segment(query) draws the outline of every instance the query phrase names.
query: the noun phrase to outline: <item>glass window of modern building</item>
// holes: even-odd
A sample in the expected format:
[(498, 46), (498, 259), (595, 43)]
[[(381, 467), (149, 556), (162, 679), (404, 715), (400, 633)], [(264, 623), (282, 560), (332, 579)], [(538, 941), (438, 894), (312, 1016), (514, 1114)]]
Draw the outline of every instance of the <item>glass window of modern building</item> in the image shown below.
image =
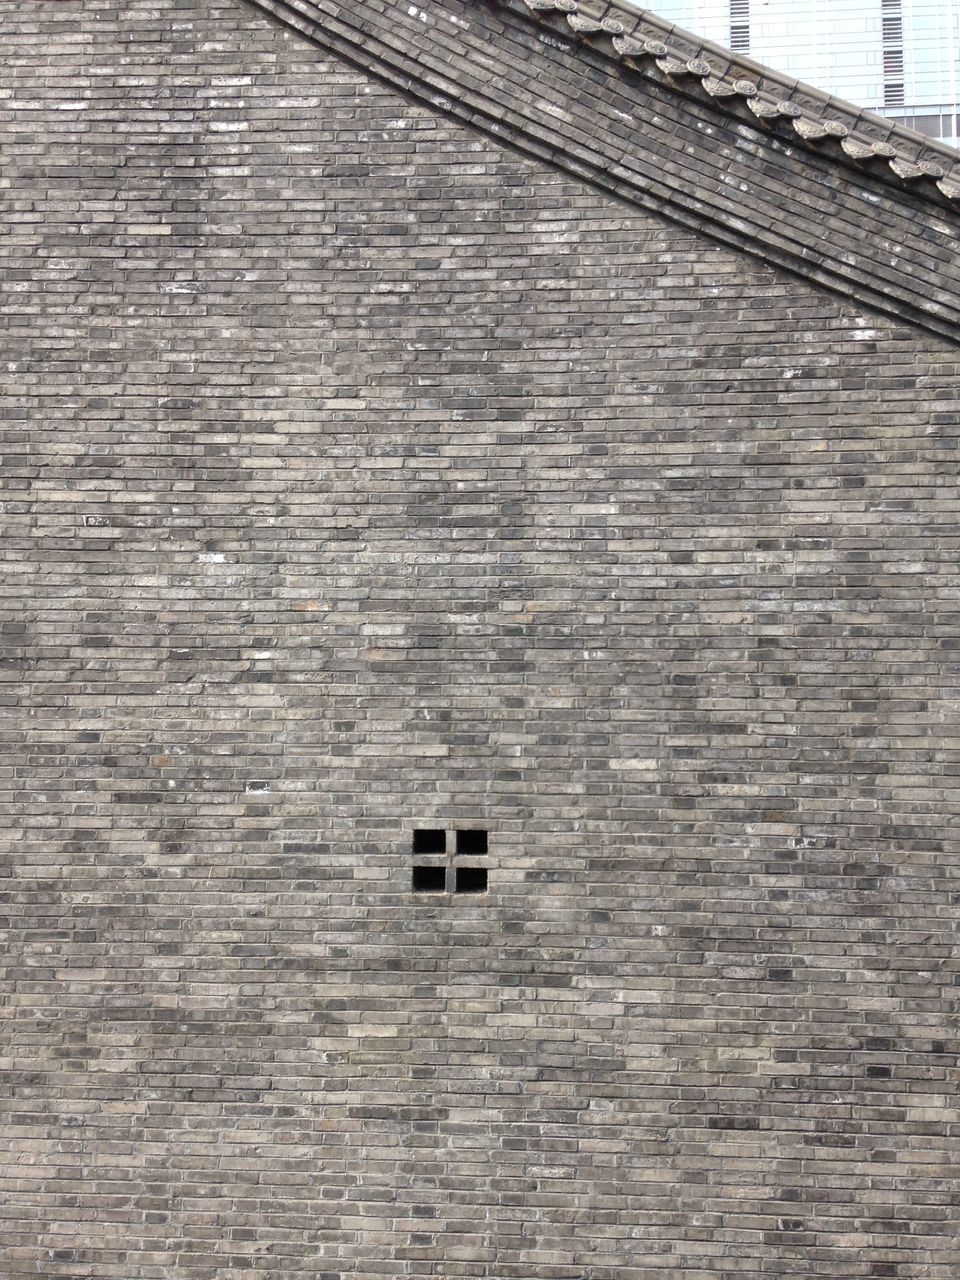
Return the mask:
[(957, 145), (960, 110), (960, 0), (651, 0), (646, 5), (634, 4), (722, 46), (734, 49), (760, 63), (952, 145)]

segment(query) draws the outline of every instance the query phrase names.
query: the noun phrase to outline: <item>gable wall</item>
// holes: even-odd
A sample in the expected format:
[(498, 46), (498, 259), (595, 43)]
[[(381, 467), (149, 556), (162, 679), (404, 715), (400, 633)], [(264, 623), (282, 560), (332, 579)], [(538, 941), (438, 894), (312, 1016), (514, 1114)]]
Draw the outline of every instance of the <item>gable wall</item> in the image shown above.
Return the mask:
[[(956, 251), (955, 221), (931, 178), (915, 183), (897, 174), (922, 173), (910, 133), (851, 109), (773, 84), (756, 68), (764, 99), (775, 105), (786, 94), (802, 128), (823, 119), (832, 127), (852, 128), (860, 141), (891, 143), (892, 158), (852, 162), (835, 136), (806, 145), (788, 120), (764, 127), (738, 96), (739, 108), (712, 97), (699, 82), (705, 66), (721, 74), (722, 50), (702, 60), (695, 37), (668, 36), (677, 53), (657, 61), (644, 54), (623, 57), (626, 46), (607, 37), (577, 38), (570, 26), (606, 12), (630, 34), (622, 39), (640, 50), (666, 33), (638, 11), (572, 0), (537, 0), (535, 18), (526, 0), (433, 0), (426, 6), (371, 0), (360, 8), (343, 0), (252, 0), (253, 4), (312, 41), (470, 125), (644, 210), (668, 214), (673, 221), (886, 313), (960, 342), (960, 259)], [(951, 162), (930, 153), (938, 173)], [(727, 82), (749, 73), (733, 70)]]
[[(405, 101), (230, 4), (13, 4), (1, 125), (6, 138), (4, 469), (4, 901), (9, 932), (0, 1254), (3, 1276), (141, 1280), (421, 1277), (625, 1280), (778, 1276), (949, 1276), (958, 1264), (950, 1195), (955, 1158), (956, 590), (956, 351), (597, 194)], [(489, 828), (490, 895), (429, 900), (408, 893), (414, 827)]]

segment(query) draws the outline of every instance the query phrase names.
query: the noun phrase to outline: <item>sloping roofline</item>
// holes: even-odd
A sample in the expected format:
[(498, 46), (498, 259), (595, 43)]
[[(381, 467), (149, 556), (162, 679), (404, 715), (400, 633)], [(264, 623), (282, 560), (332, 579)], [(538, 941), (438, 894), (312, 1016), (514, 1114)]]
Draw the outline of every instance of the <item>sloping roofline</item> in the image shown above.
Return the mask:
[(243, 0), (315, 47), (352, 65), (400, 94), (631, 206), (648, 211), (866, 307), (960, 345), (960, 224), (954, 213), (960, 200), (960, 153), (700, 40), (652, 15), (612, 0)]
[(960, 151), (793, 78), (786, 76), (691, 33), (638, 6), (612, 0), (522, 0), (526, 7), (539, 18), (562, 15), (573, 34), (641, 71), (657, 73), (686, 88), (696, 86), (726, 109), (748, 114), (754, 124), (791, 131), (804, 145), (819, 148), (832, 145), (837, 157), (859, 167), (870, 163), (877, 172), (888, 170), (891, 177), (934, 199), (938, 193), (960, 208)]

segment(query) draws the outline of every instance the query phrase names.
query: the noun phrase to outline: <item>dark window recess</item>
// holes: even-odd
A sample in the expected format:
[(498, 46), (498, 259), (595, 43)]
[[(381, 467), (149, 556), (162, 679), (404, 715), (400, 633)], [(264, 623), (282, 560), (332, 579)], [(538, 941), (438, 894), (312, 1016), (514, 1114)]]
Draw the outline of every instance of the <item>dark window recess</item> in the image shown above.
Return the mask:
[(748, 23), (731, 23), (730, 30), (730, 46), (733, 51), (749, 51), (750, 43), (750, 28)]
[(481, 893), (486, 891), (488, 886), (488, 873), (486, 868), (480, 867), (473, 867), (461, 866), (456, 868), (455, 881), (455, 890), (459, 893)]
[(420, 829), (413, 832), (413, 852), (424, 854), (444, 853), (446, 849), (446, 832), (442, 829)]
[(414, 865), (412, 879), (412, 887), (414, 892), (444, 892), (446, 885), (446, 875), (445, 868), (426, 865)]
[(488, 833), (484, 830), (469, 829), (471, 830), (457, 830), (456, 835), (456, 853), (462, 855), (478, 856), (486, 854), (488, 850)]
[(750, 9), (749, 0), (730, 0), (729, 7), (729, 16), (730, 48), (736, 51), (748, 52), (750, 43)]

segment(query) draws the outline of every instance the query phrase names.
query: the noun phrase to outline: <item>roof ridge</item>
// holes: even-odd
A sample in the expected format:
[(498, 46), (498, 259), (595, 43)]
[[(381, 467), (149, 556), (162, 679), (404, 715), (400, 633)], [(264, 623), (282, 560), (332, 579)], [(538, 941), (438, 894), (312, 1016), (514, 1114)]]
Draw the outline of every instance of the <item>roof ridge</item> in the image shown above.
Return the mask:
[[(610, 195), (901, 321), (960, 344), (960, 269), (956, 218), (948, 216), (954, 188), (960, 198), (960, 178), (920, 164), (925, 157), (884, 141), (893, 126), (880, 121), (878, 137), (863, 123), (853, 132), (816, 102), (810, 113), (785, 98), (779, 81), (743, 82), (742, 63), (708, 54), (698, 61), (676, 35), (668, 46), (642, 15), (602, 0), (272, 0), (243, 0), (306, 40), (426, 107)], [(566, 68), (556, 83), (542, 84), (531, 63), (540, 45), (548, 66)], [(759, 116), (748, 104), (760, 97)]]
[(636, 70), (687, 87), (697, 86), (721, 107), (763, 129), (788, 130), (795, 140), (814, 150), (827, 148), (851, 166), (870, 170), (918, 193), (960, 208), (960, 151), (771, 69), (706, 40), (651, 13), (614, 0), (521, 0), (522, 5), (540, 19), (561, 18), (576, 37)]

